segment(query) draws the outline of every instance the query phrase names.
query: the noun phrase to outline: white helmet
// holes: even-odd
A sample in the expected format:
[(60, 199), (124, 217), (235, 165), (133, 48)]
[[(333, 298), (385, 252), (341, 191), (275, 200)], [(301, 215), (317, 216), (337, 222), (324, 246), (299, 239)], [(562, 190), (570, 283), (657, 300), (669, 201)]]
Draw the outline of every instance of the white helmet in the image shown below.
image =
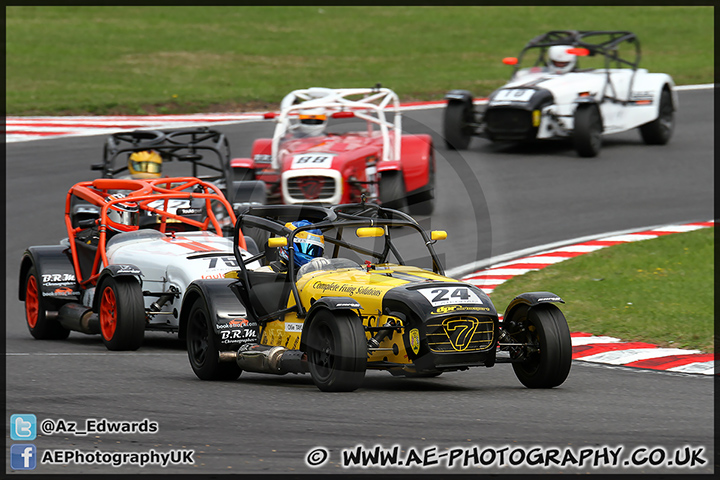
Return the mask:
[(561, 74), (569, 72), (575, 68), (576, 62), (576, 55), (567, 52), (568, 50), (574, 47), (567, 45), (557, 45), (549, 48), (548, 53), (548, 60), (547, 65), (551, 73)]
[[(110, 205), (107, 211), (107, 217), (111, 222), (108, 226), (109, 229), (120, 232), (137, 230), (139, 223), (139, 208), (137, 203), (133, 202), (121, 202)], [(117, 193), (108, 196), (105, 200), (106, 203), (127, 197), (122, 193)]]
[(327, 120), (327, 115), (324, 108), (314, 108), (299, 111), (298, 114), (300, 122), (298, 125), (299, 132), (304, 136), (318, 136), (323, 134)]

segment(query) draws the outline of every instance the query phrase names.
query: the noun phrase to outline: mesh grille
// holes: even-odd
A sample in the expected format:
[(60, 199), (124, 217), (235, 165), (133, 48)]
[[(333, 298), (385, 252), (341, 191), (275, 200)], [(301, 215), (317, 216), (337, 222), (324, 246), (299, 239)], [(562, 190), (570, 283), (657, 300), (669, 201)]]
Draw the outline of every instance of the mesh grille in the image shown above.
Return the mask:
[(292, 177), (287, 180), (287, 186), (289, 195), (292, 199), (300, 201), (316, 201), (329, 200), (334, 196), (337, 186), (334, 178), (323, 176), (302, 176), (300, 177)]
[(532, 114), (530, 111), (512, 108), (495, 108), (487, 111), (485, 116), (486, 128), (491, 132), (498, 135), (505, 134), (523, 134), (532, 128)]
[(494, 323), (491, 317), (476, 317), (463, 315), (448, 317), (441, 319), (430, 319), (426, 324), (426, 329), (429, 348), (435, 353), (456, 352), (470, 352), (487, 350), (492, 346), (494, 339)]

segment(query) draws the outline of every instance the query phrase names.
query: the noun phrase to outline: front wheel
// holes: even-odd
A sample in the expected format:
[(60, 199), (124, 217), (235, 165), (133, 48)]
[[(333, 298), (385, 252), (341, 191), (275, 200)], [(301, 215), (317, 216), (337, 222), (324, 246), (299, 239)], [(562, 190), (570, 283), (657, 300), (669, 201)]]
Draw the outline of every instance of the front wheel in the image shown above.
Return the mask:
[(596, 105), (578, 105), (574, 115), (574, 126), (573, 139), (575, 148), (578, 154), (583, 157), (594, 157), (598, 155), (600, 151), (602, 143), (602, 122), (599, 110)]
[(470, 124), (474, 121), (474, 111), (472, 102), (449, 101), (444, 112), (444, 117), (443, 132), (447, 148), (451, 150), (463, 150), (467, 149), (472, 138), (473, 128)]
[(186, 337), (188, 357), (192, 368), (197, 377), (203, 380), (233, 380), (238, 378), (242, 372), (239, 366), (234, 362), (219, 362), (219, 350), (216, 344), (213, 328), (210, 322), (211, 317), (204, 298), (199, 297), (194, 303), (190, 311), (187, 327)]
[(433, 213), (435, 206), (435, 170), (433, 154), (432, 150), (429, 157), (428, 172), (428, 181), (427, 185), (423, 191), (408, 198), (408, 205), (409, 213), (414, 216), (421, 215), (430, 215)]
[(27, 273), (25, 280), (25, 305), (26, 323), (31, 334), (34, 338), (42, 340), (51, 339), (66, 339), (69, 335), (70, 331), (66, 329), (55, 319), (47, 318), (47, 310), (52, 306), (47, 298), (43, 298), (39, 278), (34, 266), (32, 266)]
[(143, 342), (145, 327), (145, 318), (144, 303), (141, 288), (138, 282), (134, 277), (108, 277), (103, 281), (100, 291), (100, 305), (99, 318), (102, 338), (105, 345), (111, 351), (131, 350), (137, 350)]
[(380, 201), (383, 207), (401, 210), (407, 205), (407, 200), (403, 175), (401, 171), (386, 171), (381, 173), (379, 184), (379, 193)]
[(643, 140), (646, 144), (653, 145), (663, 145), (667, 144), (671, 137), (674, 129), (674, 112), (670, 90), (664, 89), (661, 95), (658, 117), (653, 121), (641, 126), (640, 127), (640, 133)]
[(362, 383), (365, 375), (367, 359), (367, 341), (364, 329), (360, 320), (357, 316), (341, 311), (332, 312), (323, 308), (316, 315), (310, 324), (308, 333), (307, 348), (309, 369), (314, 382), (320, 390), (328, 392), (347, 392), (356, 390)]
[(524, 315), (514, 320), (523, 325), (523, 330), (512, 334), (516, 340), (527, 344), (524, 361), (513, 364), (513, 368), (519, 381), (528, 388), (551, 388), (562, 384), (568, 376), (572, 361), (572, 349), (570, 333), (565, 317), (559, 309), (553, 305), (546, 304), (529, 308)]

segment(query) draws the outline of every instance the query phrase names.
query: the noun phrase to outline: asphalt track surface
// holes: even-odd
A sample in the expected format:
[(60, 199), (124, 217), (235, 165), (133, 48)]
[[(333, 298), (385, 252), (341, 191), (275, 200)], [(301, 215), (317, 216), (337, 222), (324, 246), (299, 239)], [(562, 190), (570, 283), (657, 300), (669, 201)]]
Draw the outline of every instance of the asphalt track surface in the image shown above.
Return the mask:
[[(65, 235), (62, 214), (65, 193), (73, 183), (94, 178), (89, 165), (100, 160), (104, 136), (8, 143), (6, 174), (6, 419), (17, 413), (34, 413), (38, 419), (66, 419), (84, 426), (86, 419), (157, 422), (160, 430), (154, 434), (42, 435), (34, 441), (39, 453), (51, 449), (112, 452), (194, 450), (194, 466), (171, 466), (39, 465), (33, 473), (148, 473), (201, 474), (552, 473), (558, 468), (483, 466), (447, 469), (447, 461), (427, 468), (341, 468), (341, 451), (360, 445), (409, 450), (465, 448), (541, 447), (545, 449), (624, 448), (621, 458), (638, 447), (659, 448), (671, 453), (678, 448), (704, 449), (701, 455), (707, 462), (691, 470), (666, 465), (604, 468), (566, 466), (565, 473), (713, 473), (715, 461), (712, 377), (601, 366), (575, 362), (566, 383), (552, 390), (529, 390), (518, 382), (508, 364), (451, 373), (432, 379), (401, 379), (382, 372), (369, 372), (362, 387), (354, 393), (321, 394), (308, 375), (275, 376), (245, 373), (237, 381), (212, 383), (198, 380), (190, 368), (183, 346), (169, 335), (152, 333), (138, 352), (108, 353), (99, 338), (73, 332), (67, 341), (35, 341), (26, 330), (22, 303), (17, 300), (19, 258), (28, 245), (54, 245)], [(438, 165), (437, 207), (432, 217), (421, 219), (428, 228), (449, 230), (449, 238), (437, 247), (449, 268), (520, 249), (605, 232), (713, 218), (713, 91), (682, 91), (675, 135), (667, 147), (644, 146), (635, 131), (606, 138), (600, 157), (580, 159), (568, 144), (549, 143), (528, 147), (497, 146), (475, 138), (467, 152), (448, 152), (440, 136), (442, 110), (407, 112), (403, 129), (413, 133), (427, 132), (434, 136)], [(271, 133), (271, 123), (247, 123), (217, 127), (228, 134), (234, 156), (248, 156), (253, 139)], [(330, 452), (326, 464), (310, 469), (305, 456), (319, 446)], [(10, 472), (10, 436), (6, 428), (6, 472)]]

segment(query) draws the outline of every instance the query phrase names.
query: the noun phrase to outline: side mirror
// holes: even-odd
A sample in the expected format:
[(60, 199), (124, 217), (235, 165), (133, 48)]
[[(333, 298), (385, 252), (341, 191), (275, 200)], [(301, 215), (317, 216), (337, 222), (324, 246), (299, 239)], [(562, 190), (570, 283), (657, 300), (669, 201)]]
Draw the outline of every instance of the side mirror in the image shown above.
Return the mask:
[(431, 239), (434, 240), (443, 240), (447, 238), (447, 232), (445, 231), (441, 231), (437, 230), (439, 231), (432, 231), (431, 234)]
[(287, 246), (287, 238), (285, 237), (273, 237), (268, 239), (268, 247), (273, 248), (275, 248)]
[(379, 237), (384, 236), (385, 232), (384, 228), (380, 227), (361, 227), (356, 230), (356, 236), (363, 238), (372, 237)]

